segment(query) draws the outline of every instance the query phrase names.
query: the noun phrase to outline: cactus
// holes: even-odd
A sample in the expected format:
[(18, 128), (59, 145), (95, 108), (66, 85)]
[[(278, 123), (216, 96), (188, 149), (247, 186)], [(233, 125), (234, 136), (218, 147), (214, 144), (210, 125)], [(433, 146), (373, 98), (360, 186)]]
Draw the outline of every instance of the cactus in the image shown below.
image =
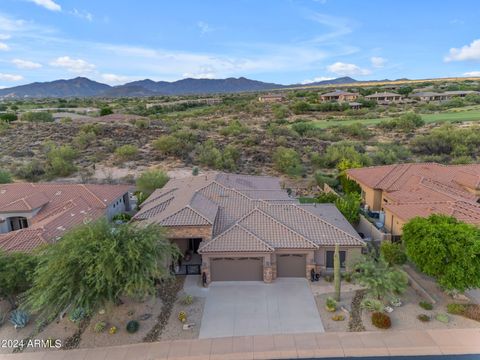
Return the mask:
[(138, 321), (134, 320), (132, 320), (127, 323), (126, 328), (127, 332), (132, 334), (138, 331), (139, 327), (140, 326)]
[(77, 323), (84, 319), (86, 315), (85, 309), (81, 307), (76, 307), (72, 312), (69, 317), (70, 321)]
[(109, 330), (109, 334), (113, 335), (116, 334), (117, 331), (117, 327), (116, 326), (112, 326)]
[(28, 323), (30, 319), (30, 317), (27, 312), (17, 309), (12, 312), (10, 318), (10, 322), (14, 325), (15, 329), (22, 328), (24, 328)]
[(107, 324), (103, 321), (98, 321), (94, 326), (94, 332), (96, 333), (100, 333), (104, 331), (106, 327)]
[(337, 244), (335, 245), (334, 260), (334, 280), (335, 296), (335, 300), (340, 302), (341, 284), (340, 261), (339, 245)]

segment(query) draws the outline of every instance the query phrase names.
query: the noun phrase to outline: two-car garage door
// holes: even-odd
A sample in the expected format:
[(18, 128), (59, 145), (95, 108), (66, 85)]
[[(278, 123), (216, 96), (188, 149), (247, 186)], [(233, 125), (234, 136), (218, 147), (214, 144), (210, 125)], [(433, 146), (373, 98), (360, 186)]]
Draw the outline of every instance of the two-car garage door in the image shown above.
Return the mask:
[(210, 258), (211, 281), (263, 281), (263, 258), (247, 257), (242, 258)]

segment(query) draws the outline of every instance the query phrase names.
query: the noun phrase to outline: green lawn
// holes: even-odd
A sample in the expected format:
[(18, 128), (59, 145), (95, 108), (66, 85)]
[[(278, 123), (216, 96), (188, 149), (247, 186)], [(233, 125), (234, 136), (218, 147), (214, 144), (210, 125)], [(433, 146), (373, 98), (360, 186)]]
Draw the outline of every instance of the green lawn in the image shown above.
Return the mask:
[[(450, 110), (446, 112), (431, 114), (421, 114), (422, 118), (426, 123), (439, 122), (469, 121), (480, 121), (480, 110), (478, 107), (474, 107), (470, 109), (465, 109), (459, 108), (454, 111)], [(320, 120), (315, 122), (315, 126), (318, 128), (326, 128), (334, 126), (343, 125), (349, 125), (354, 123), (359, 122), (365, 125), (372, 125), (392, 118), (383, 118), (361, 119), (354, 119), (336, 120)]]

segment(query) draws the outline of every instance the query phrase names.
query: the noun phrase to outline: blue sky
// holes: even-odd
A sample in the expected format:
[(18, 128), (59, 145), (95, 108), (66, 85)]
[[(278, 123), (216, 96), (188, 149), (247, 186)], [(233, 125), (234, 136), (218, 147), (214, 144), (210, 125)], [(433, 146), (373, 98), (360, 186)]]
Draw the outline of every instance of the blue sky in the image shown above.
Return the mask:
[(0, 87), (8, 87), (31, 82), (83, 76), (113, 85), (144, 78), (171, 81), (187, 77), (205, 78), (244, 77), (285, 84), (304, 82), (346, 76), (364, 80), (371, 79), (422, 78), (473, 75), (480, 75), (480, 6), (477, 0), (462, 1), (410, 0), (394, 1), (322, 0), (80, 0), (0, 0)]

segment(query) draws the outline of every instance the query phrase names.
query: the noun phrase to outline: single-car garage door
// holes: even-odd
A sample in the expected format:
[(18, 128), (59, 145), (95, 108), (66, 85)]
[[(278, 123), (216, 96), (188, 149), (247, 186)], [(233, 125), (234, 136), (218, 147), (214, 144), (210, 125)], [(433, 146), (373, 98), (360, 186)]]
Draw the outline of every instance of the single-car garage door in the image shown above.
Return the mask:
[(294, 254), (282, 254), (277, 256), (277, 277), (299, 277), (306, 278), (306, 255)]
[(244, 258), (214, 258), (210, 259), (211, 281), (263, 281), (263, 258)]

